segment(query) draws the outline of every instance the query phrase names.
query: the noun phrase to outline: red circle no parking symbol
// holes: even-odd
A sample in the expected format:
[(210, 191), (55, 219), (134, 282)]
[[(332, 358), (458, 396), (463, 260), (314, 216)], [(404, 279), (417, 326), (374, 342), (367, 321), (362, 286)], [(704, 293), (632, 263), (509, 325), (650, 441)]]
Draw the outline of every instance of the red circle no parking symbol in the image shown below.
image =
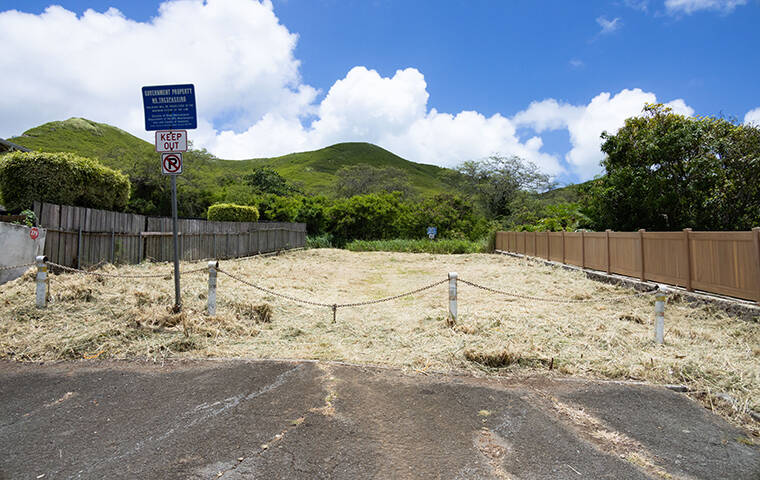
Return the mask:
[(182, 158), (181, 154), (173, 153), (163, 153), (162, 156), (162, 172), (165, 174), (182, 174)]

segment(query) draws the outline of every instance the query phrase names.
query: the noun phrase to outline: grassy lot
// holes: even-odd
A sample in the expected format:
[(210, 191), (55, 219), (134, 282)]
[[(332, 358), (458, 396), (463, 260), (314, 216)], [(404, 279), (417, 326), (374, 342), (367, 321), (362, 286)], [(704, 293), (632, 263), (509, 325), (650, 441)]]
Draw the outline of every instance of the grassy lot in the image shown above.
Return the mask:
[[(367, 252), (319, 249), (221, 263), (222, 269), (277, 292), (327, 304), (356, 302), (394, 295), (445, 279), (448, 271), (457, 271), (460, 278), (498, 289), (535, 296), (596, 301), (591, 303), (558, 304), (504, 297), (459, 283), (459, 324), (447, 326), (448, 288), (446, 284), (390, 302), (338, 310), (336, 323), (329, 308), (300, 305), (250, 288), (220, 273), (217, 316), (206, 317), (207, 274), (203, 271), (182, 277), (184, 313), (170, 314), (174, 287), (168, 264), (147, 264), (117, 268), (107, 265), (100, 272), (137, 275), (167, 272), (165, 278), (117, 279), (69, 274), (51, 275), (50, 285), (53, 301), (45, 311), (34, 308), (34, 272), (4, 286), (0, 298), (0, 357), (24, 361), (94, 358), (236, 357), (324, 359), (394, 366), (413, 371), (463, 371), (479, 374), (525, 373), (547, 375), (566, 375), (689, 385), (695, 399), (760, 435), (758, 425), (745, 413), (749, 408), (760, 412), (760, 324), (733, 319), (709, 306), (692, 307), (677, 298), (671, 298), (666, 309), (666, 345), (653, 344), (653, 297), (633, 297), (611, 302), (602, 300), (633, 292), (589, 280), (580, 273), (504, 256), (483, 254), (449, 255)], [(737, 409), (719, 398), (724, 392), (736, 400)], [(186, 263), (182, 269), (200, 268), (203, 263)]]

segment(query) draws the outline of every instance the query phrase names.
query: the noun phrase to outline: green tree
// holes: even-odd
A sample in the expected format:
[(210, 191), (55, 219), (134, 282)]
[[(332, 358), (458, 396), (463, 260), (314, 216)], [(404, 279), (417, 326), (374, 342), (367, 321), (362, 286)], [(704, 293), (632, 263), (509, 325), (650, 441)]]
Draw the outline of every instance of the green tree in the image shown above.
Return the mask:
[(436, 227), (440, 238), (468, 238), (472, 240), (480, 239), (487, 233), (489, 226), (485, 218), (477, 212), (472, 203), (460, 196), (451, 194), (437, 194), (413, 205), (409, 224), (403, 233), (407, 236), (413, 238), (426, 237), (426, 227), (431, 226)]
[(516, 156), (505, 157), (495, 155), (479, 161), (466, 161), (457, 168), (461, 179), (460, 187), (467, 195), (478, 199), (487, 217), (491, 219), (504, 219), (512, 213), (511, 204), (520, 191), (536, 192), (549, 189), (554, 185), (549, 176), (541, 172), (535, 164), (523, 160)]
[(688, 227), (705, 230), (744, 230), (760, 224), (760, 129), (721, 118), (705, 117), (689, 117), (672, 113), (670, 109), (658, 103), (645, 106), (642, 116), (629, 118), (616, 134), (602, 133), (605, 174), (584, 188), (583, 204), (596, 229), (634, 230), (640, 228), (659, 230), (674, 230)]
[(400, 193), (375, 193), (338, 200), (328, 211), (328, 231), (332, 233), (338, 244), (354, 239), (368, 240), (381, 239), (390, 239), (399, 237), (409, 221), (409, 206), (401, 201)]
[(366, 164), (359, 164), (341, 168), (336, 172), (337, 178), (336, 191), (339, 196), (346, 197), (369, 194), (369, 193), (400, 192), (404, 197), (408, 197), (412, 191), (412, 187), (408, 174), (402, 170), (394, 167), (376, 167)]
[(255, 194), (271, 194), (280, 196), (284, 196), (302, 193), (297, 187), (289, 182), (276, 171), (268, 167), (256, 167), (252, 173), (248, 174), (243, 177), (244, 183), (250, 186)]

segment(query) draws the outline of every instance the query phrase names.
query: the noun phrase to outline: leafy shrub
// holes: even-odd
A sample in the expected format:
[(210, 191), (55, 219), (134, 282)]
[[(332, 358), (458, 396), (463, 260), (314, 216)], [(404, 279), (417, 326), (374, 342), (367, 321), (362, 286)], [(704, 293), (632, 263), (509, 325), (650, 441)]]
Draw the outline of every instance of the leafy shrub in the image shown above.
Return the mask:
[(298, 214), (301, 203), (299, 197), (288, 197), (269, 194), (257, 196), (256, 203), (258, 210), (261, 214), (261, 219), (266, 221), (289, 222), (294, 222)]
[(426, 236), (426, 227), (431, 226), (437, 227), (437, 234), (439, 238), (460, 238), (472, 240), (477, 240), (487, 234), (489, 225), (484, 217), (476, 212), (472, 203), (456, 195), (446, 193), (433, 196), (415, 204), (409, 217), (404, 234), (411, 238), (418, 238)]
[(207, 219), (211, 221), (255, 222), (259, 220), (259, 210), (254, 206), (248, 206), (224, 203), (210, 205), (207, 212)]
[(402, 226), (407, 225), (409, 214), (409, 206), (401, 202), (399, 193), (387, 194), (372, 194), (357, 196), (337, 201), (328, 211), (328, 231), (332, 234), (339, 245), (351, 239), (361, 239), (365, 240), (394, 238), (399, 236), (402, 231)]
[(390, 240), (355, 240), (346, 244), (345, 249), (352, 251), (384, 251), (414, 253), (449, 254), (483, 253), (487, 251), (488, 246), (486, 240), (476, 241), (471, 241), (463, 239), (445, 239), (433, 241), (426, 239), (394, 239)]
[(11, 210), (18, 210), (31, 207), (34, 201), (38, 201), (111, 210), (124, 210), (128, 203), (130, 191), (130, 183), (127, 176), (104, 166), (95, 160), (66, 153), (24, 152), (13, 152), (0, 157), (0, 189), (7, 208)]
[(328, 220), (327, 215), (328, 209), (330, 205), (330, 200), (324, 196), (309, 196), (301, 198), (301, 204), (295, 222), (306, 223), (307, 229), (307, 233), (311, 236), (319, 236), (326, 232)]
[(311, 249), (314, 248), (333, 248), (332, 237), (330, 234), (323, 234), (318, 236), (307, 236), (306, 241), (306, 247)]

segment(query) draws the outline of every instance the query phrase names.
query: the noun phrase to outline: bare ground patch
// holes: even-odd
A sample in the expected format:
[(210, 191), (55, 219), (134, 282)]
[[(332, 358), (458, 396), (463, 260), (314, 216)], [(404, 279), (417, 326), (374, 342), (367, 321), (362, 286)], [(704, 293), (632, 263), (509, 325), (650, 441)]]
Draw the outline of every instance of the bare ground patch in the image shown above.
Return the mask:
[[(500, 296), (459, 283), (459, 324), (452, 329), (446, 325), (448, 298), (447, 284), (390, 302), (338, 310), (335, 323), (331, 309), (301, 305), (247, 287), (224, 275), (219, 275), (217, 316), (206, 316), (207, 274), (203, 272), (182, 276), (184, 312), (172, 314), (173, 292), (170, 264), (145, 264), (120, 267), (106, 266), (101, 271), (134, 275), (167, 272), (166, 278), (118, 279), (69, 274), (51, 275), (50, 286), (53, 301), (45, 311), (34, 308), (34, 276), (31, 272), (3, 286), (0, 296), (0, 357), (26, 361), (96, 358), (236, 357), (321, 359), (394, 366), (422, 372), (462, 370), (482, 375), (540, 371), (545, 373), (687, 385), (704, 405), (759, 434), (760, 427), (746, 412), (760, 408), (760, 325), (731, 318), (710, 306), (693, 307), (675, 299), (666, 308), (665, 346), (653, 344), (653, 297), (634, 297), (612, 303), (572, 304), (543, 303)], [(457, 271), (460, 278), (498, 289), (535, 296), (579, 299), (616, 297), (632, 291), (592, 281), (579, 273), (506, 256), (481, 254), (447, 255), (389, 253), (361, 253), (324, 249), (222, 262), (221, 268), (276, 292), (324, 303), (349, 303), (389, 296), (445, 279), (448, 271)], [(204, 263), (186, 263), (182, 269), (198, 269)]]

